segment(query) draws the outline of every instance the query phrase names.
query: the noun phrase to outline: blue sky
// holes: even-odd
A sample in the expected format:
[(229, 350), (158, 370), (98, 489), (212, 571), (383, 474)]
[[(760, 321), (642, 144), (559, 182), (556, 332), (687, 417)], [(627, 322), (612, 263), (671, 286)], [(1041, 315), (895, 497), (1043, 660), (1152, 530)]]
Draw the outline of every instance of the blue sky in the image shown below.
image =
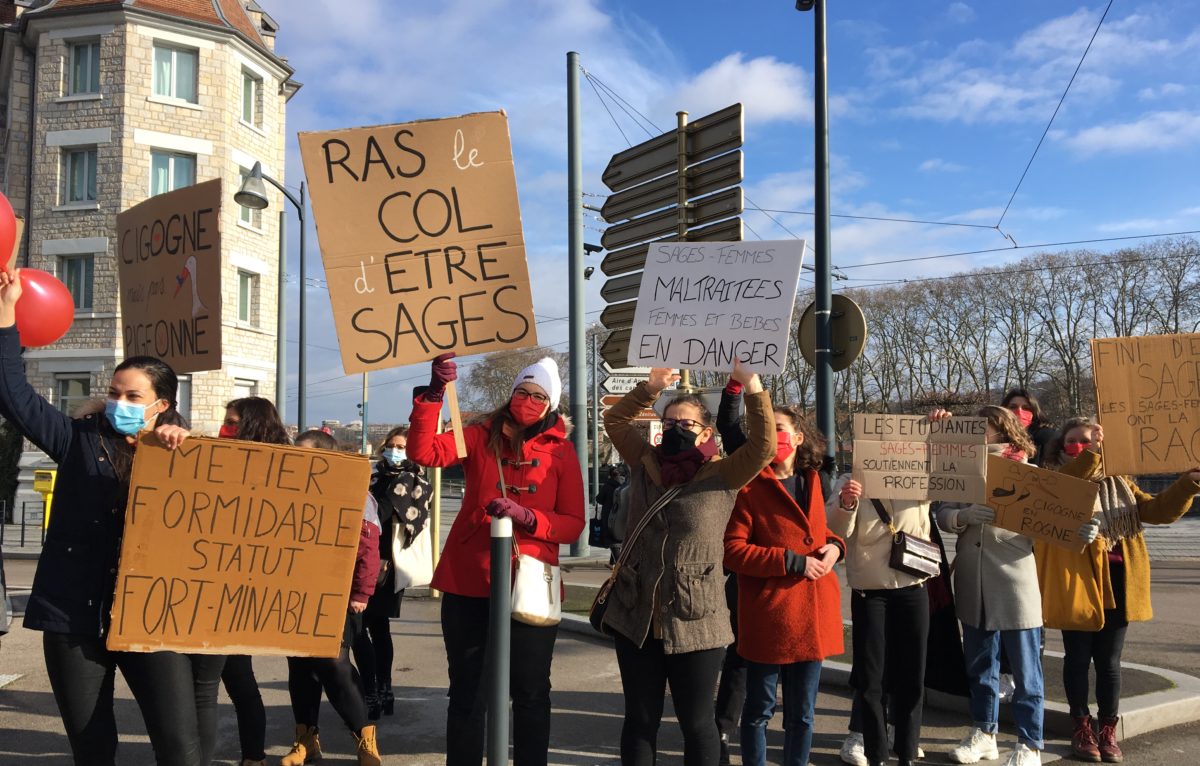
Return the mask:
[[(661, 130), (671, 127), (680, 108), (696, 118), (739, 100), (746, 106), (746, 194), (753, 205), (769, 210), (812, 211), (812, 13), (797, 13), (792, 2), (642, 2), (607, 0), (275, 0), (263, 4), (281, 25), (277, 52), (288, 57), (304, 87), (289, 105), (287, 181), (295, 187), (303, 176), (295, 133), (504, 109), (508, 111), (540, 339), (566, 350), (566, 317), (566, 51), (579, 51), (581, 66)], [(833, 213), (995, 226), (1107, 4), (1028, 0), (955, 2), (831, 2), (828, 32)], [(1115, 2), (1000, 229), (1021, 245), (1200, 230), (1200, 0), (1155, 3)], [(1020, 249), (894, 265), (862, 266), (879, 261), (1012, 247), (997, 230), (835, 218), (832, 239), (833, 262), (858, 286), (1011, 262), (1036, 250)], [(318, 286), (309, 288), (309, 419), (354, 419), (361, 378), (342, 378), (327, 294)], [(585, 194), (603, 195), (600, 174), (610, 155), (649, 135), (612, 103), (619, 129), (585, 78), (582, 87)], [(410, 386), (425, 378), (426, 364), (371, 373), (371, 420), (401, 422), (408, 416)], [(747, 238), (811, 237), (811, 215), (746, 211)], [(588, 286), (589, 322), (603, 307), (599, 269)], [(289, 419), (295, 419), (295, 342), (289, 344)], [(309, 276), (322, 276), (315, 235), (310, 237)], [(585, 240), (598, 243), (603, 224), (589, 216)], [(290, 274), (298, 273), (294, 218)], [(1091, 244), (1105, 251), (1129, 242)]]

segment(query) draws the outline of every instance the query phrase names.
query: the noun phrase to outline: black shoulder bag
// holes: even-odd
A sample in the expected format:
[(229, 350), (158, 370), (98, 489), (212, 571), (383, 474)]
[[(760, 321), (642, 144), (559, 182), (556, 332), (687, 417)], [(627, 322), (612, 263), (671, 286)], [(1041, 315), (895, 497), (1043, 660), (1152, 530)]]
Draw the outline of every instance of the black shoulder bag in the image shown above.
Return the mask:
[(893, 569), (917, 577), (937, 576), (940, 572), (941, 553), (937, 545), (896, 529), (890, 515), (879, 500), (871, 499), (872, 503), (881, 520), (892, 534), (892, 543), (888, 565)]

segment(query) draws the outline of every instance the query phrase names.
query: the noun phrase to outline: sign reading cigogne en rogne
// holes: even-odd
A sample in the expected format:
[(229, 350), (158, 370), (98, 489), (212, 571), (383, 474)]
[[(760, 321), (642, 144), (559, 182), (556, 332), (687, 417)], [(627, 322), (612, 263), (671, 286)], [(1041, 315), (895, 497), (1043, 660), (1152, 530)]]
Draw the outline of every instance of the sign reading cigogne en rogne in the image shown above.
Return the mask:
[(301, 152), (310, 188), (344, 369), (347, 374), (416, 363), (451, 350), (463, 355), (534, 346), (537, 342), (507, 121), (503, 111), (396, 125), (300, 134)]
[(190, 438), (173, 451), (158, 446), (148, 437), (140, 443), (133, 466), (108, 645), (113, 650), (146, 651), (169, 650), (202, 653), (335, 657), (340, 650), (371, 467), (365, 457), (343, 453), (224, 439)]

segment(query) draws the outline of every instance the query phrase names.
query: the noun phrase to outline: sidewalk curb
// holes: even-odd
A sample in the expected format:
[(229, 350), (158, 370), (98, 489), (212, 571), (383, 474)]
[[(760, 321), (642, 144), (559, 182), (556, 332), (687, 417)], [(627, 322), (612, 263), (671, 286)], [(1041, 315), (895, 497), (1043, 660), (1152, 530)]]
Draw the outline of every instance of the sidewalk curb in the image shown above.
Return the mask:
[[(1125, 739), (1178, 725), (1200, 721), (1200, 679), (1183, 673), (1140, 664), (1125, 662), (1123, 667), (1160, 676), (1171, 682), (1174, 688), (1138, 696), (1122, 700), (1119, 737)], [(1075, 726), (1066, 703), (1046, 700), (1044, 725), (1045, 731), (1069, 737)], [(612, 641), (610, 637), (596, 631), (585, 616), (565, 613), (559, 627), (562, 631), (595, 640)], [(927, 689), (925, 695), (926, 703), (941, 710), (962, 712), (965, 721), (969, 715), (967, 698)], [(823, 664), (821, 684), (842, 687), (849, 687), (851, 666), (840, 662), (827, 661)], [(1001, 705), (1001, 720), (1012, 724), (1011, 705)], [(1046, 651), (1047, 656), (1062, 657), (1062, 652)]]

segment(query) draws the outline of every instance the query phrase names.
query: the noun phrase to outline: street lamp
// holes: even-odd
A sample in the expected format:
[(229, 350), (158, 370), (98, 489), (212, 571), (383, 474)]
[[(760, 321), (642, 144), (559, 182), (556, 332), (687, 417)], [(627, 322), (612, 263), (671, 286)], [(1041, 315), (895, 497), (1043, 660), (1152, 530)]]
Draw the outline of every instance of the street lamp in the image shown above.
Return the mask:
[[(263, 210), (270, 206), (264, 182), (268, 182), (282, 193), (297, 209), (300, 224), (299, 253), (300, 257), (299, 276), (300, 285), (299, 304), (298, 400), (297, 425), (299, 431), (303, 432), (306, 421), (306, 228), (305, 183), (301, 181), (298, 197), (292, 193), (274, 178), (263, 173), (261, 163), (257, 161), (233, 198), (239, 205), (256, 210)], [(278, 322), (277, 403), (282, 414), (285, 407), (285, 367), (284, 363), (285, 315), (284, 285), (285, 281), (284, 222), (281, 213), (280, 226), (280, 250), (278, 300)]]

